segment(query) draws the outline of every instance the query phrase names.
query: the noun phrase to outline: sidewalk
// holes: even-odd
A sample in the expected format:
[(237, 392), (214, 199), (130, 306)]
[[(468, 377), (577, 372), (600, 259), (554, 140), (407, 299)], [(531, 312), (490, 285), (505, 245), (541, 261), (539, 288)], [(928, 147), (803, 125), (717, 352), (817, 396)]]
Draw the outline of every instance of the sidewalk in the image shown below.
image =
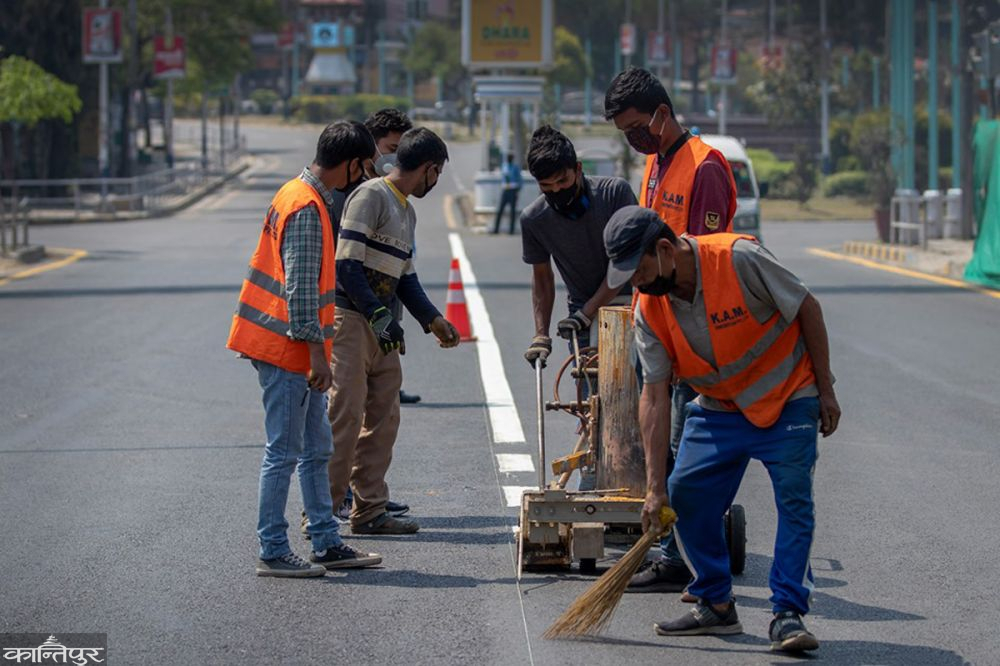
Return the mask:
[(877, 241), (845, 241), (838, 252), (845, 255), (860, 257), (877, 263), (895, 266), (929, 274), (960, 280), (964, 279), (965, 266), (972, 258), (974, 240), (938, 239), (929, 241), (926, 251), (916, 246), (891, 245)]

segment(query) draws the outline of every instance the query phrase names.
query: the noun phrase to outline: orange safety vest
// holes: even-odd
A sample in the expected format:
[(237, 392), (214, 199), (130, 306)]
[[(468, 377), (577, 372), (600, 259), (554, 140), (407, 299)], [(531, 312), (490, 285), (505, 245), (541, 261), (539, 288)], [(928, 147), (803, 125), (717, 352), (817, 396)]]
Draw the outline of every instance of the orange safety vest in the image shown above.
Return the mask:
[(319, 321), (324, 333), (324, 350), (327, 362), (331, 359), (334, 316), (335, 263), (333, 231), (325, 201), (312, 187), (297, 177), (284, 184), (274, 197), (265, 217), (258, 245), (250, 261), (249, 270), (241, 289), (238, 307), (233, 317), (227, 348), (294, 373), (307, 374), (311, 368), (308, 343), (289, 338), (289, 323), (281, 245), (286, 223), (291, 216), (310, 204), (315, 205), (320, 215), (322, 231), (322, 262), (319, 279)]
[(674, 365), (674, 373), (700, 393), (712, 397), (740, 410), (749, 421), (761, 429), (775, 424), (788, 400), (794, 393), (815, 383), (812, 361), (806, 350), (798, 319), (788, 324), (777, 311), (767, 322), (760, 324), (752, 315), (746, 303), (732, 260), (732, 246), (739, 238), (757, 242), (752, 236), (726, 233), (701, 236), (696, 239), (700, 262), (701, 280), (715, 367), (694, 352), (678, 324), (667, 296), (640, 295), (639, 302), (645, 320), (664, 345)]
[(716, 232), (726, 232), (730, 230), (736, 209), (736, 190), (735, 181), (728, 162), (719, 151), (711, 147), (696, 136), (691, 136), (674, 154), (662, 180), (658, 180), (659, 174), (658, 154), (648, 155), (638, 203), (647, 208), (648, 192), (652, 187), (654, 195), (651, 207), (677, 236), (687, 232), (690, 213), (691, 195), (697, 169), (710, 154), (716, 154), (721, 163), (726, 166), (730, 182), (730, 192), (727, 216), (725, 220), (718, 220)]

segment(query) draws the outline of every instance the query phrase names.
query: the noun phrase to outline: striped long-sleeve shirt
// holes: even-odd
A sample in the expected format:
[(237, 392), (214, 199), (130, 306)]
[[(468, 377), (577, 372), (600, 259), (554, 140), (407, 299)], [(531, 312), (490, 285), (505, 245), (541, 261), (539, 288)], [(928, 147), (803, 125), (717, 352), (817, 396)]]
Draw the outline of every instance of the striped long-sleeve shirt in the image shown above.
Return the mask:
[(336, 306), (356, 310), (369, 319), (380, 306), (392, 311), (397, 297), (424, 328), (440, 313), (427, 297), (417, 277), (413, 263), (414, 231), (416, 219), (412, 204), (386, 179), (380, 178), (364, 182), (348, 199), (342, 216), (336, 256), (337, 271)]

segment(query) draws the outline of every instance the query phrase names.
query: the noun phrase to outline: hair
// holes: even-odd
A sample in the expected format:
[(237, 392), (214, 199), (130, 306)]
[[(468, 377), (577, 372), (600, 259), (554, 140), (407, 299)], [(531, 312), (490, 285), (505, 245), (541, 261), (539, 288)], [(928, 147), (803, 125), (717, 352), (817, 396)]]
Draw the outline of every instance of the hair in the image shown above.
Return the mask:
[(354, 121), (338, 121), (327, 126), (320, 135), (317, 145), (314, 163), (325, 169), (331, 169), (346, 161), (357, 159), (365, 160), (371, 158), (376, 152), (375, 142), (371, 134), (362, 123)]
[(402, 136), (397, 151), (397, 165), (404, 171), (414, 171), (427, 162), (432, 162), (436, 165), (441, 166), (449, 159), (446, 143), (432, 131), (423, 127), (419, 127), (408, 130)]
[(397, 108), (383, 108), (372, 113), (365, 119), (364, 124), (376, 142), (392, 133), (404, 133), (413, 128), (412, 120), (404, 113)]
[(546, 179), (568, 168), (575, 168), (578, 162), (577, 156), (573, 144), (565, 135), (548, 125), (543, 125), (534, 132), (531, 139), (527, 159), (528, 170), (536, 180)]
[(605, 96), (604, 111), (605, 119), (609, 120), (631, 108), (643, 113), (652, 115), (661, 104), (666, 104), (670, 109), (671, 117), (675, 117), (673, 104), (666, 90), (662, 84), (652, 73), (647, 70), (635, 67), (631, 67), (615, 76)]
[(646, 246), (644, 249), (644, 254), (649, 255), (654, 255), (656, 251), (656, 245), (659, 240), (666, 239), (674, 246), (677, 242), (677, 237), (674, 231), (666, 224), (661, 224), (657, 234)]

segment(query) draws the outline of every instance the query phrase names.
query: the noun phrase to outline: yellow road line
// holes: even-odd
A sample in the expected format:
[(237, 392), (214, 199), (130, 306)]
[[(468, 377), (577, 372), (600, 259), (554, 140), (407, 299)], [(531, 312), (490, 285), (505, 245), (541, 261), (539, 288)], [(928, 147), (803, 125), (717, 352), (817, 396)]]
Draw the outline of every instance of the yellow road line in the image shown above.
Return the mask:
[(0, 280), (0, 286), (4, 286), (14, 280), (18, 280), (26, 278), (63, 267), (73, 263), (88, 255), (87, 251), (76, 249), (49, 248), (50, 251), (58, 253), (68, 253), (68, 256), (56, 261), (27, 269)]
[(850, 256), (817, 248), (807, 248), (807, 253), (818, 256), (839, 261), (843, 261), (904, 276), (953, 287), (977, 292), (1000, 300), (1000, 291), (990, 289), (962, 281), (885, 264), (858, 257)]

